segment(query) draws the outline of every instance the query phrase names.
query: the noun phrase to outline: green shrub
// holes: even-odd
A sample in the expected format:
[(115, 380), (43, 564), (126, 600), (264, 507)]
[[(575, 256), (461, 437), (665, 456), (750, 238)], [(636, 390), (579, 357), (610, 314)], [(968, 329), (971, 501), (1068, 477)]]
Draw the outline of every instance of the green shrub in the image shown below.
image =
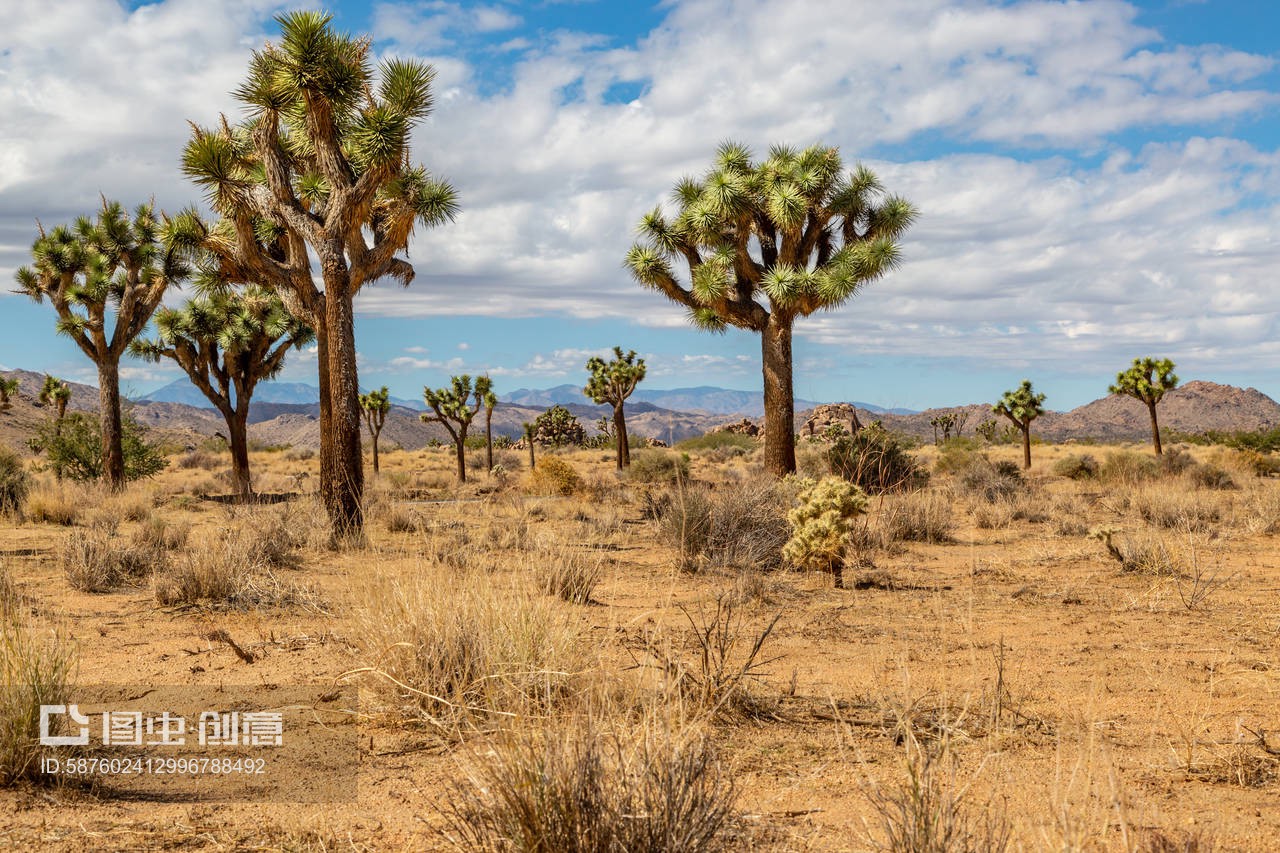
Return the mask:
[[(102, 474), (102, 449), (101, 428), (98, 420), (83, 413), (72, 413), (62, 418), (60, 431), (55, 433), (55, 423), (51, 420), (40, 424), (34, 437), (29, 440), (29, 445), (35, 452), (46, 454), (50, 468), (58, 475), (79, 482), (99, 480)], [(126, 412), (122, 417), (122, 445), (125, 477), (127, 481), (153, 476), (167, 465), (167, 461), (155, 446), (145, 441), (145, 429)]]
[(6, 447), (0, 446), (0, 513), (20, 514), (30, 490), (31, 480), (24, 467), (22, 459), (15, 453)]
[(1052, 466), (1052, 473), (1058, 476), (1069, 478), (1075, 480), (1090, 479), (1098, 475), (1099, 465), (1094, 456), (1087, 454), (1070, 454), (1055, 461)]
[(750, 451), (759, 446), (759, 441), (754, 437), (740, 433), (724, 431), (718, 431), (682, 440), (675, 445), (675, 449), (687, 452), (711, 451), (723, 448), (739, 448), (745, 451)]
[(633, 481), (645, 483), (667, 483), (684, 482), (689, 479), (690, 459), (688, 453), (681, 453), (655, 448), (637, 451), (632, 456), (630, 465), (626, 470), (627, 477)]
[(533, 474), (533, 483), (536, 490), (542, 493), (567, 496), (574, 493), (582, 484), (582, 478), (569, 462), (557, 456), (547, 454), (538, 459)]
[(1203, 464), (1190, 468), (1189, 477), (1194, 486), (1203, 489), (1228, 490), (1237, 489), (1238, 486), (1229, 472), (1219, 466), (1208, 464)]
[(850, 436), (846, 436), (833, 443), (827, 452), (827, 461), (832, 474), (844, 478), (866, 492), (876, 494), (920, 487), (928, 478), (927, 472), (923, 471), (907, 450), (904, 441), (893, 433), (878, 427), (867, 427)]

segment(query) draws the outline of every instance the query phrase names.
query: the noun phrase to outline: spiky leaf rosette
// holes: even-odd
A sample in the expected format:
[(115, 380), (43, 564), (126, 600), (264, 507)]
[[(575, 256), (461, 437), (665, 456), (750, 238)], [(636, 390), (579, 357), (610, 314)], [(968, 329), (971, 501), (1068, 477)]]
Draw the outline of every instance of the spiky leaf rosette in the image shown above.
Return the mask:
[(588, 382), (584, 389), (584, 394), (595, 403), (618, 405), (628, 398), (646, 374), (645, 360), (638, 357), (634, 349), (625, 353), (616, 345), (613, 349), (614, 358), (607, 362), (598, 356), (590, 358), (586, 365), (589, 376)]
[(1031, 380), (1023, 380), (1018, 389), (1005, 392), (1001, 398), (992, 408), (993, 413), (1002, 415), (1020, 426), (1025, 426), (1044, 413), (1043, 404), (1046, 398), (1046, 394), (1033, 392)]
[(1156, 405), (1167, 392), (1177, 387), (1180, 379), (1174, 374), (1175, 364), (1171, 359), (1134, 358), (1131, 367), (1117, 374), (1116, 383), (1108, 388), (1110, 393), (1132, 397), (1149, 405)]

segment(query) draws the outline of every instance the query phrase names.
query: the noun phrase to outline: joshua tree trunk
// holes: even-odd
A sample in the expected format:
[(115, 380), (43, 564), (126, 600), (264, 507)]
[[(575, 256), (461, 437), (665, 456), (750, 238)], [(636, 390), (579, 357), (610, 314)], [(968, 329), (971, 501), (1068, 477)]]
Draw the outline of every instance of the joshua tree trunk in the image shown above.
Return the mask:
[(1031, 449), (1030, 440), (1029, 423), (1020, 424), (1022, 434), (1023, 452), (1024, 459), (1023, 464), (1023, 469), (1030, 469), (1031, 465)]
[(372, 453), (373, 469), (375, 473), (380, 473), (379, 446), (380, 426), (374, 426), (372, 434)]
[(333, 419), (330, 391), (327, 336), (324, 332), (324, 315), (319, 313), (315, 316), (318, 367), (320, 443), (319, 488), (322, 502), (327, 512), (334, 502), (336, 479), (334, 465)]
[(246, 405), (238, 405), (237, 410), (225, 412), (228, 429), (231, 454), (234, 490), (241, 500), (249, 500), (253, 494), (250, 477), (249, 464), (247, 430), (248, 411)]
[(486, 407), (486, 461), (487, 471), (491, 473), (494, 467), (493, 458), (492, 423), (492, 408)]
[(327, 357), (328, 373), (327, 380), (330, 408), (332, 469), (331, 495), (327, 495), (327, 507), (336, 537), (341, 538), (360, 533), (363, 523), (362, 508), (363, 474), (361, 437), (361, 424), (354, 330), (354, 310), (347, 293), (349, 288), (349, 275), (345, 268), (335, 269), (326, 264), (326, 326), (328, 349)]
[(528, 447), (530, 472), (532, 472), (535, 467), (535, 455), (533, 435), (532, 431), (526, 431), (525, 439)]
[(1151, 423), (1153, 444), (1156, 455), (1162, 455), (1162, 447), (1158, 423), (1156, 405), (1153, 401), (1146, 404), (1149, 410)]
[(467, 435), (467, 431), (465, 426), (455, 438), (455, 446), (458, 478), (460, 483), (466, 483), (466, 469), (465, 446)]
[(765, 440), (764, 459), (766, 470), (777, 476), (783, 476), (796, 471), (794, 440), (794, 404), (792, 370), (792, 318), (774, 310), (761, 334), (765, 421)]
[(630, 465), (628, 438), (624, 414), (624, 404), (620, 401), (614, 408), (613, 422), (617, 445), (617, 467), (619, 471)]
[(122, 442), (122, 417), (119, 387), (119, 370), (117, 362), (104, 359), (98, 364), (101, 433), (102, 447), (102, 473), (103, 481), (111, 491), (121, 492), (126, 486)]
[(62, 424), (64, 419), (67, 406), (67, 402), (64, 398), (57, 400), (57, 413), (54, 428), (55, 437), (60, 437)]

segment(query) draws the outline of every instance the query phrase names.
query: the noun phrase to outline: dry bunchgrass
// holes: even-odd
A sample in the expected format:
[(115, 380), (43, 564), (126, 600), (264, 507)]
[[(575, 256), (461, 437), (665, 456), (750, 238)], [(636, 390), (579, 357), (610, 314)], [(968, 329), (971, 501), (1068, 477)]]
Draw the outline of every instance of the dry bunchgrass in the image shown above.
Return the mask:
[[(73, 642), (58, 624), (33, 617), (4, 569), (0, 566), (0, 669), (3, 679), (0, 685), (0, 784), (8, 785), (20, 780), (48, 781), (56, 777), (41, 775), (38, 762), (45, 749), (40, 743), (40, 706), (48, 704), (66, 704), (75, 672), (77, 657)], [(55, 729), (52, 734), (62, 733)]]
[(704, 487), (679, 484), (670, 490), (647, 494), (648, 506), (646, 513), (657, 520), (660, 540), (678, 548), (681, 569), (692, 570), (707, 567), (752, 571), (771, 571), (781, 566), (781, 550), (792, 534), (785, 515), (793, 496), (787, 487), (766, 479), (752, 479), (727, 489), (713, 490)]
[(699, 853), (736, 849), (734, 830), (736, 790), (730, 772), (722, 766), (707, 736), (699, 731), (677, 731), (668, 723), (649, 722), (624, 729), (587, 719), (552, 728), (505, 732), (489, 752), (477, 759), (468, 779), (452, 787), (443, 809), (446, 820), (442, 835), (454, 849), (473, 851), (551, 853)]
[(141, 583), (168, 560), (168, 554), (164, 550), (144, 541), (131, 543), (118, 535), (116, 526), (99, 521), (89, 527), (72, 531), (64, 542), (59, 553), (59, 561), (72, 587), (85, 592), (100, 593), (112, 591), (123, 585)]
[(28, 493), (25, 505), (25, 513), (27, 518), (34, 522), (72, 526), (79, 522), (81, 513), (87, 506), (91, 506), (95, 501), (90, 499), (89, 488), (64, 481), (62, 482), (41, 482)]
[(409, 716), (432, 723), (440, 736), (451, 740), (470, 727), (483, 727), (514, 716), (543, 715), (560, 709), (573, 698), (576, 684), (593, 665), (577, 619), (552, 600), (532, 593), (518, 581), (427, 562), (407, 578), (380, 580), (355, 591), (356, 642), (365, 665), (347, 675), (366, 675), (391, 703)]
[(1131, 506), (1142, 520), (1155, 527), (1188, 532), (1201, 532), (1210, 531), (1224, 519), (1223, 497), (1212, 492), (1203, 492), (1161, 484), (1135, 490), (1131, 499)]
[(1102, 542), (1108, 553), (1119, 565), (1122, 571), (1129, 573), (1151, 575), (1159, 577), (1180, 577), (1184, 574), (1181, 562), (1161, 536), (1148, 532), (1135, 535), (1123, 534), (1113, 528), (1099, 528), (1091, 532), (1090, 537)]
[(592, 594), (604, 574), (605, 560), (599, 551), (557, 543), (546, 542), (529, 554), (531, 568), (541, 590), (565, 601), (577, 604), (587, 604), (592, 602)]
[(260, 540), (251, 532), (246, 535), (223, 531), (222, 535), (206, 541), (172, 560), (154, 574), (154, 596), (161, 606), (184, 607), (204, 606), (213, 608), (242, 609), (293, 608), (323, 613), (326, 608), (320, 596), (309, 587), (284, 577), (277, 572), (281, 564), (271, 562), (271, 550), (262, 548)]
[(879, 523), (888, 541), (909, 541), (935, 544), (952, 541), (955, 525), (952, 510), (952, 499), (950, 495), (931, 489), (925, 489), (896, 496), (885, 501), (879, 515)]

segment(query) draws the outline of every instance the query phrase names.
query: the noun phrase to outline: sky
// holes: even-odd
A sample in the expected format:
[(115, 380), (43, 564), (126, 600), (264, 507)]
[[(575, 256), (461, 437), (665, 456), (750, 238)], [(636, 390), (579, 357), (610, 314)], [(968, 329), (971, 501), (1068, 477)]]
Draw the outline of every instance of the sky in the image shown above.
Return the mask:
[[(208, 125), (241, 109), (230, 93), (244, 77), (248, 55), (276, 32), (273, 15), (301, 5), (327, 8), (343, 30), (371, 35), (375, 55), (418, 57), (436, 68), (436, 110), (414, 135), (413, 158), (455, 185), (462, 209), (454, 223), (416, 233), (407, 252), (418, 273), (413, 284), (371, 283), (357, 298), (360, 383), (411, 398), (461, 372), (491, 374), (498, 391), (584, 382), (586, 359), (617, 344), (645, 355), (652, 389), (708, 385), (751, 390), (760, 388), (759, 340), (747, 331), (713, 335), (688, 326), (683, 310), (634, 282), (621, 264), (641, 215), (666, 200), (678, 179), (706, 171), (720, 142), (733, 138), (761, 154), (773, 143), (836, 145), (849, 166), (862, 161), (921, 212), (902, 242), (903, 265), (839, 309), (797, 321), (795, 392), (803, 399), (924, 408), (990, 400), (1029, 377), (1057, 410), (1104, 396), (1109, 382), (1135, 356), (1171, 357), (1181, 377), (1252, 386), (1280, 398), (1280, 289), (1271, 285), (1280, 257), (1280, 72), (1274, 51), (1280, 4), (1225, 0), (998, 2), (994, 0), (732, 0), (467, 2), (279, 3), (272, 0), (56, 0), (2, 0), (0, 24), (0, 281), (11, 283), (37, 231), (95, 211), (101, 194), (132, 206), (149, 198), (168, 211), (201, 201), (177, 166), (192, 121)], [(0, 367), (38, 370), (92, 383), (95, 369), (67, 339), (53, 335), (54, 314), (0, 287)], [(122, 371), (128, 391), (143, 393), (182, 376), (176, 367), (131, 362)], [(281, 379), (315, 382), (314, 352), (291, 359)]]

